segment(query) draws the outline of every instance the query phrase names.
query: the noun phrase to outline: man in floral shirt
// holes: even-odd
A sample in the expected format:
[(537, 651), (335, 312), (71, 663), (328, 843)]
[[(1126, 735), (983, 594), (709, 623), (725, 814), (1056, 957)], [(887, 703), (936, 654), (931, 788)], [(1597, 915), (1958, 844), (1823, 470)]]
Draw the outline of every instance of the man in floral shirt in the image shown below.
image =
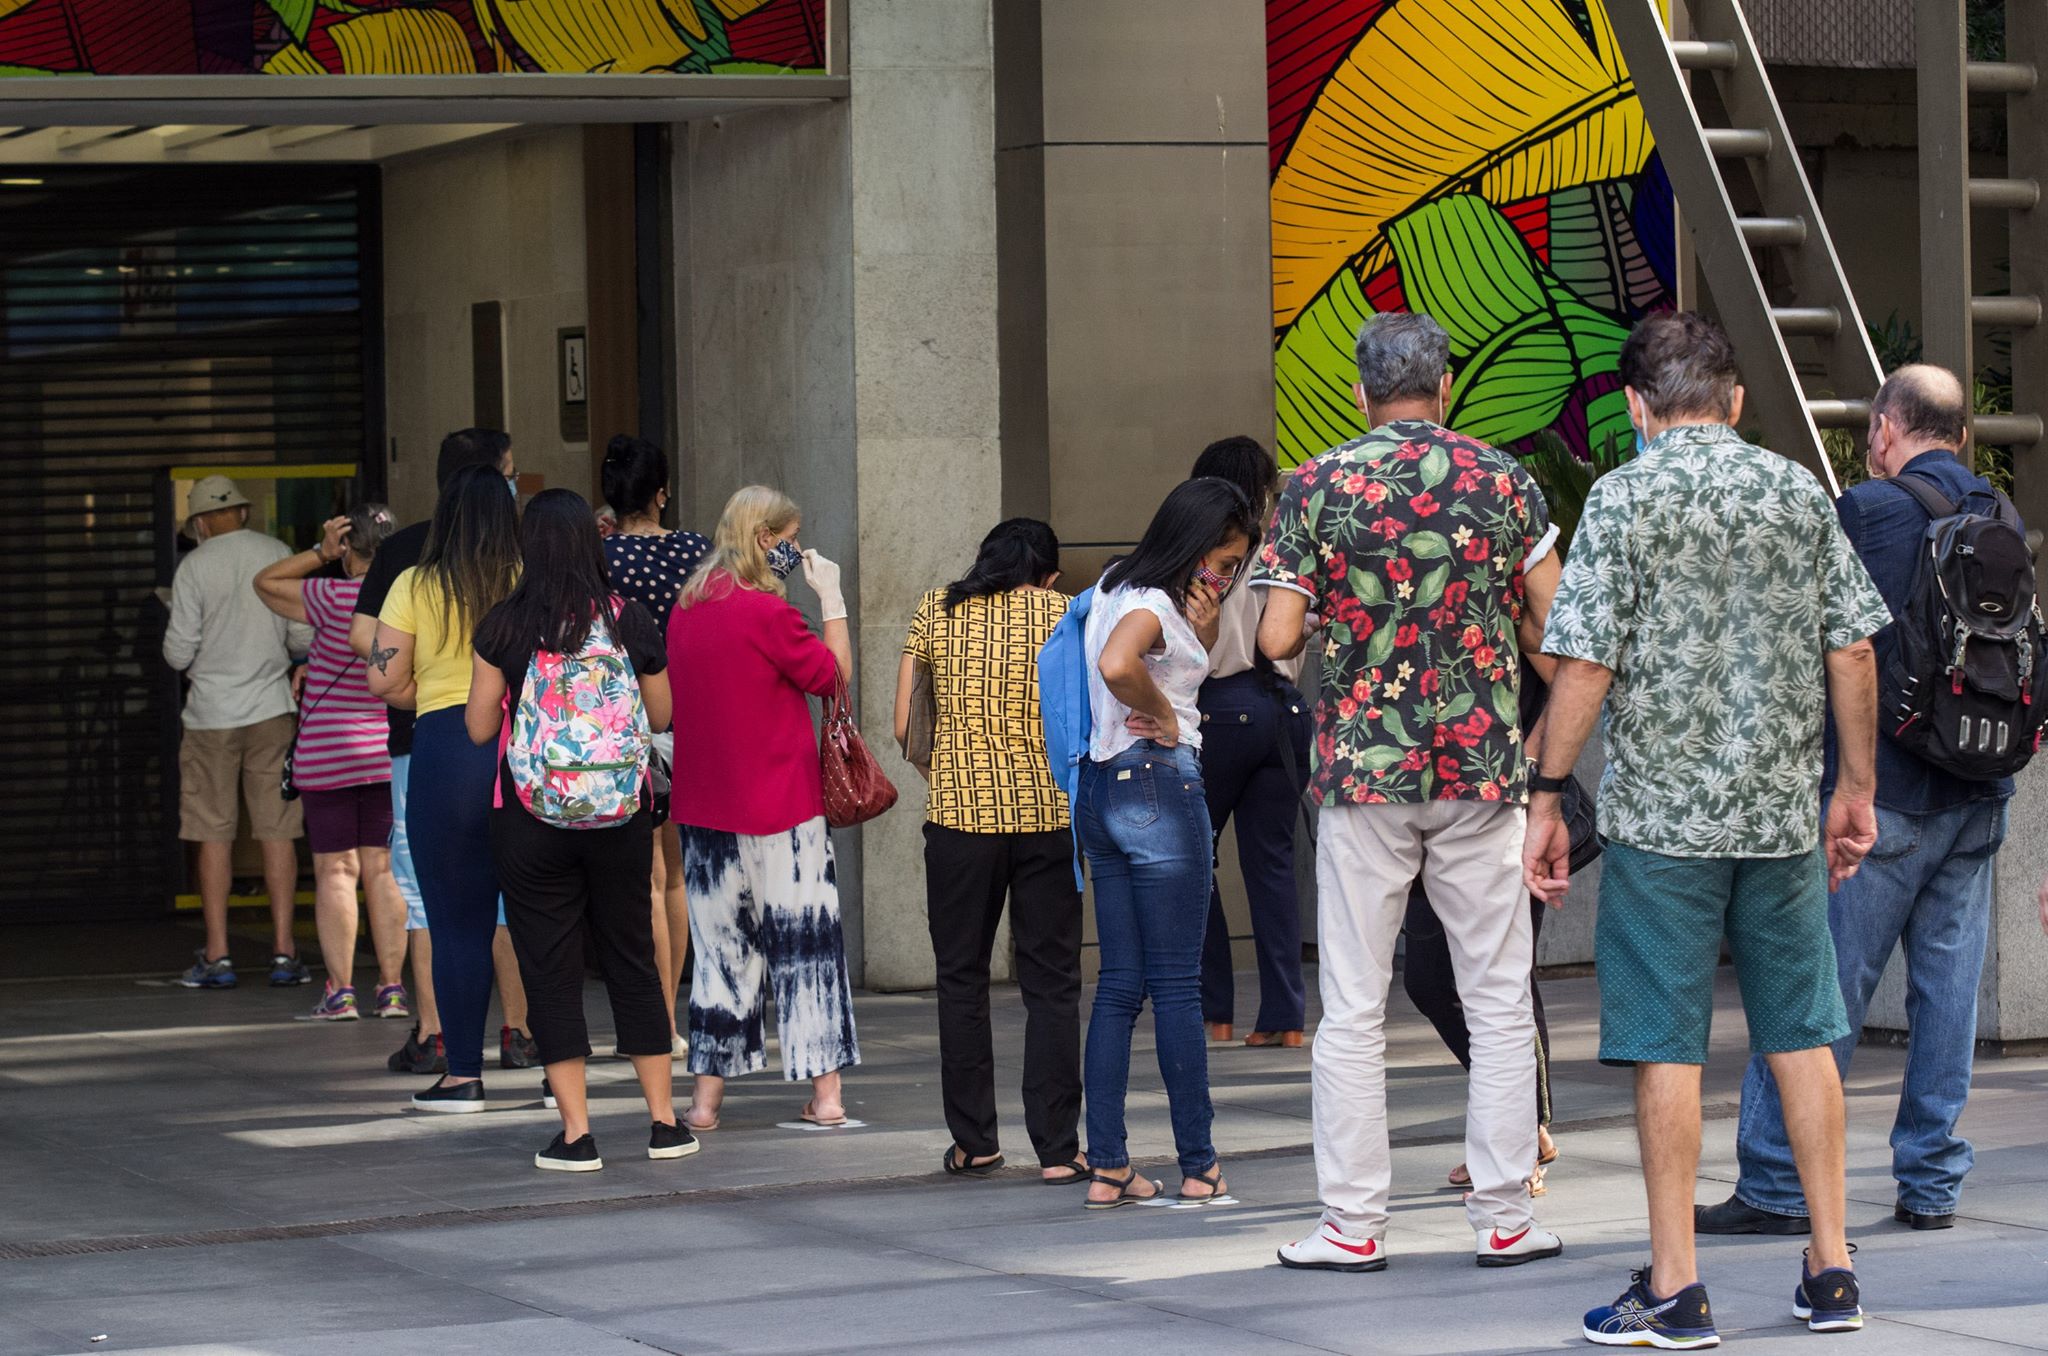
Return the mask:
[(1533, 932), (1519, 871), (1526, 781), (1517, 695), (1523, 641), (1535, 641), (1557, 565), (1535, 566), (1553, 538), (1539, 490), (1513, 457), (1441, 427), (1451, 387), (1446, 332), (1429, 316), (1391, 313), (1369, 320), (1358, 338), (1359, 400), (1374, 430), (1300, 468), (1286, 485), (1250, 584), (1268, 589), (1259, 645), (1275, 661), (1300, 651), (1308, 612), (1322, 618), (1323, 666), (1313, 790), (1323, 810), (1318, 841), (1320, 988), (1324, 1008), (1313, 1057), (1316, 1159), (1324, 1214), (1315, 1233), (1279, 1251), (1286, 1266), (1347, 1271), (1384, 1267), (1391, 1173), (1385, 1100), (1385, 1011), (1395, 947), (1412, 883), (1421, 879), (1453, 939), (1472, 1053), (1466, 1154), (1473, 1187), (1466, 1203), (1481, 1265), (1511, 1265), (1559, 1254), (1560, 1240), (1534, 1225), (1527, 1181), (1536, 1168), (1535, 1036), (1530, 990)]
[[(1605, 703), (1607, 758), (1598, 821), (1605, 840), (1596, 941), (1603, 1062), (1635, 1066), (1638, 1129), (1649, 1202), (1652, 1262), (1616, 1302), (1587, 1313), (1583, 1334), (1606, 1345), (1709, 1346), (1718, 1340), (1694, 1258), (1694, 1191), (1701, 1130), (1701, 1071), (1707, 1055), (1716, 970), (1724, 934), (1742, 992), (1750, 1043), (1775, 1073), (1811, 1219), (1811, 1247), (1795, 1293), (1795, 1314), (1819, 1332), (1861, 1327), (1860, 1297), (1844, 1237), (1844, 1109), (1831, 1043), (1849, 1034), (1828, 921), (1828, 884), (1848, 878), (1875, 842), (1876, 665), (1868, 639), (1890, 616), (1815, 477), (1786, 457), (1748, 445), (1733, 429), (1743, 406), (1732, 345), (1714, 321), (1687, 312), (1646, 318), (1622, 348), (1619, 367), (1632, 418), (1646, 439), (1636, 459), (1598, 480), (1589, 494), (1543, 643), (1561, 662), (1551, 696), (1525, 854), (1531, 892), (1556, 904), (1566, 891), (1568, 846), (1556, 795)], [(1822, 703), (1833, 708), (1841, 766), (1821, 834)]]

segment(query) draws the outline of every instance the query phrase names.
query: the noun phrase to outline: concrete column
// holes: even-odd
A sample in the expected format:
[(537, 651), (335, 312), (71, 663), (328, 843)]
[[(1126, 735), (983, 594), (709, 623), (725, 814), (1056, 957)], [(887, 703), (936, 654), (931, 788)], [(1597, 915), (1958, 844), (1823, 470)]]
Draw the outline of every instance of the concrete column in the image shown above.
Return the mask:
[(1001, 509), (991, 0), (850, 0), (853, 335), (859, 560), (856, 637), (861, 728), (904, 796), (896, 809), (863, 829), (865, 983), (881, 990), (930, 987), (935, 972), (926, 926), (922, 856), (923, 782), (897, 755), (891, 736), (894, 692), (903, 636), (921, 593), (961, 573)]

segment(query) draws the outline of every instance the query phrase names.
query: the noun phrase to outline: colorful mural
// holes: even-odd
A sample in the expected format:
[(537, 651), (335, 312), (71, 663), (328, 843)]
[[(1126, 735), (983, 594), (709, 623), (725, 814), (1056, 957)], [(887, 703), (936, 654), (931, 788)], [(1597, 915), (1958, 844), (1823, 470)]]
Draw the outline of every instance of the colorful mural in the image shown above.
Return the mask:
[(1364, 430), (1353, 396), (1356, 330), (1373, 312), (1412, 309), (1432, 314), (1450, 332), (1455, 381), (1448, 421), (1457, 431), (1521, 451), (1548, 428), (1583, 458), (1612, 434), (1627, 446), (1630, 429), (1616, 371), (1619, 348), (1635, 318), (1671, 305), (1675, 234), (1671, 193), (1601, 0), (1267, 0), (1274, 315), (1279, 448), (1283, 464), (1297, 464)]
[(0, 75), (79, 74), (115, 75), (595, 73), (775, 74), (820, 72), (825, 66), (825, 0), (0, 0)]

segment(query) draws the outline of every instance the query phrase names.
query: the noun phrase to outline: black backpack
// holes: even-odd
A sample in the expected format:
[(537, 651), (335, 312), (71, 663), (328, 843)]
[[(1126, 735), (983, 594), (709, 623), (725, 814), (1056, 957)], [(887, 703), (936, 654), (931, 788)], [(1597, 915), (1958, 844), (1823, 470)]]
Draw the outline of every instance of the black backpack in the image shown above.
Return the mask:
[(1891, 481), (1923, 506), (1932, 518), (1923, 536), (1910, 593), (1894, 623), (1897, 645), (1880, 676), (1880, 725), (1895, 743), (1927, 762), (1965, 780), (1991, 781), (2017, 773), (2034, 755), (2048, 711), (2048, 690), (2043, 678), (2043, 618), (2036, 601), (2036, 574), (2021, 520), (2008, 498), (1996, 492), (1994, 513), (1968, 511), (1951, 502), (1923, 478), (1902, 474)]

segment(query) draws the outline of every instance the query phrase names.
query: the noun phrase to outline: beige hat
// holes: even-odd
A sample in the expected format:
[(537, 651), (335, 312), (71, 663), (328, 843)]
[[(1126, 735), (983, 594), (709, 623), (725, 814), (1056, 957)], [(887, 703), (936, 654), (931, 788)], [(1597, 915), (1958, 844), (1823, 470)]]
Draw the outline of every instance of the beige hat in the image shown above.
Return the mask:
[(189, 497), (187, 522), (201, 515), (224, 509), (249, 506), (251, 502), (242, 495), (233, 481), (224, 475), (209, 475), (197, 481), (192, 487)]

